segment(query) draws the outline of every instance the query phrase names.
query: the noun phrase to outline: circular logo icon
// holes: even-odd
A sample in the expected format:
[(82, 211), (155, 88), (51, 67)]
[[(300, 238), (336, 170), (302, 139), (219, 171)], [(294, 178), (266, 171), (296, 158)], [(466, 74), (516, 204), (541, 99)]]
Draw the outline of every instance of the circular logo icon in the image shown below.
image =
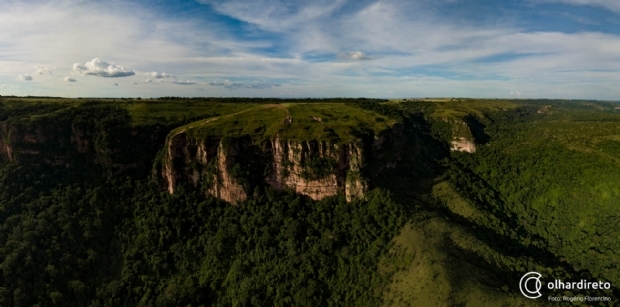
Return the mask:
[(542, 274), (535, 272), (527, 272), (521, 279), (519, 285), (521, 293), (526, 297), (531, 299), (535, 299), (541, 297), (542, 295), (540, 292), (542, 285), (540, 279), (542, 276)]

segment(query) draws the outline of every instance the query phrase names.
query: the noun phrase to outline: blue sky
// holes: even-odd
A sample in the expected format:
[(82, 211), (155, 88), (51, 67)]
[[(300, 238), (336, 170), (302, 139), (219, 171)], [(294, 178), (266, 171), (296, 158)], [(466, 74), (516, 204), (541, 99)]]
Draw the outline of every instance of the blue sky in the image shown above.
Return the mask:
[(514, 0), (496, 1), (438, 0), (388, 1), (346, 0), (286, 1), (274, 0), (234, 1), (117, 1), (22, 1), (0, 0), (0, 95), (41, 95), (75, 97), (241, 96), (264, 97), (372, 97), (393, 98), (416, 97), (551, 98), (620, 100), (620, 0)]

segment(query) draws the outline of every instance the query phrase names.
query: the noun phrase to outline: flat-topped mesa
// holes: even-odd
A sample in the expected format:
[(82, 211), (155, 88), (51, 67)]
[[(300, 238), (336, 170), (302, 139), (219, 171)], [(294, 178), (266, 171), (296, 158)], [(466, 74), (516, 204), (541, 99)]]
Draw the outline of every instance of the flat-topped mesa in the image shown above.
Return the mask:
[[(185, 131), (171, 135), (166, 141), (166, 151), (162, 162), (161, 175), (169, 193), (174, 193), (180, 184), (185, 184), (233, 204), (244, 202), (255, 186), (266, 184), (277, 189), (291, 189), (300, 194), (306, 195), (315, 200), (343, 193), (348, 202), (363, 197), (368, 188), (367, 181), (362, 175), (367, 155), (382, 156), (377, 152), (388, 139), (391, 143), (393, 138), (385, 136), (400, 132), (399, 128), (376, 137), (344, 143), (322, 140), (310, 140), (306, 141), (288, 140), (277, 137), (266, 140), (254, 140), (250, 137), (226, 138), (209, 137), (202, 139), (190, 138)], [(390, 161), (389, 166), (393, 165), (398, 161)]]
[[(348, 105), (319, 103), (307, 104), (294, 104), (267, 104), (232, 114), (202, 120), (174, 129), (168, 137), (157, 167), (168, 191), (172, 193), (182, 185), (198, 188), (205, 193), (235, 204), (245, 201), (256, 187), (269, 186), (279, 189), (289, 189), (317, 200), (338, 194), (345, 194), (348, 201), (363, 197), (369, 186), (362, 173), (375, 173), (387, 165), (394, 165), (398, 155), (383, 153), (387, 146), (391, 152), (398, 152), (392, 143), (402, 143), (402, 125), (389, 117)], [(369, 161), (373, 171), (366, 172), (366, 165)]]

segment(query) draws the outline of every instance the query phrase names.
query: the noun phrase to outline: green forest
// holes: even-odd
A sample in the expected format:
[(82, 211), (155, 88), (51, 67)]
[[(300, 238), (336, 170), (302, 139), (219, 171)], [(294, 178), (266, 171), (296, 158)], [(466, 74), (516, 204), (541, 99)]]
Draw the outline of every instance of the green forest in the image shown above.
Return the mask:
[[(318, 99), (294, 100), (247, 98), (71, 99), (0, 97), (0, 306), (528, 306), (548, 303), (528, 301), (519, 294), (518, 280), (527, 271), (537, 271), (550, 278), (603, 280), (611, 282), (614, 288), (603, 291), (561, 292), (553, 295), (593, 295), (620, 298), (620, 274), (618, 270), (620, 243), (620, 103), (593, 101), (517, 100), (439, 100)], [(389, 147), (378, 157), (369, 156), (362, 174), (370, 183), (364, 198), (348, 202), (342, 194), (315, 200), (289, 189), (277, 189), (262, 183), (252, 183), (253, 191), (243, 203), (232, 205), (191, 186), (181, 185), (170, 195), (156, 170), (168, 135), (196, 127), (195, 133), (264, 139), (280, 136), (296, 140), (333, 140), (343, 143), (366, 138), (371, 140), (384, 129), (402, 129), (402, 154)], [(338, 161), (312, 156), (300, 176), (310, 181), (325, 178), (338, 167)], [(476, 153), (453, 151), (449, 143), (459, 137), (476, 144)], [(282, 128), (282, 119), (292, 115), (293, 124)], [(243, 166), (234, 165), (233, 177), (242, 173)]]

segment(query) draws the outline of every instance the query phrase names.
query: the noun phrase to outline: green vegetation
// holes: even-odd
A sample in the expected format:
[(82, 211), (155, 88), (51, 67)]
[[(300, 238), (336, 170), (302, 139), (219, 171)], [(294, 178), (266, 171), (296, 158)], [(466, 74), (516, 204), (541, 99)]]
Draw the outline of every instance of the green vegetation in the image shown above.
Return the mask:
[(566, 259), (573, 270), (582, 272), (586, 271), (599, 278), (603, 277), (615, 283), (620, 282), (620, 276), (614, 268), (619, 256), (617, 238), (619, 237), (617, 207), (620, 191), (617, 187), (620, 183), (620, 164), (616, 158), (620, 153), (614, 145), (613, 140), (620, 132), (620, 115), (612, 111), (591, 113), (592, 103), (575, 103), (571, 105), (555, 105), (549, 109), (557, 114), (534, 113), (537, 120), (518, 123), (502, 122), (502, 118), (491, 118), (493, 122), (489, 121), (491, 142), (473, 156), (457, 154), (453, 156), (454, 162), (447, 172), (448, 179), (464, 194), (491, 213), (503, 220), (509, 227), (532, 235), (521, 237), (521, 244), (536, 246)]
[[(41, 193), (32, 190), (27, 183), (33, 174), (25, 176), (9, 164), (4, 164), (2, 178), (2, 187), (11, 187), (11, 192), (2, 194), (2, 203), (14, 203), (10, 208), (2, 207), (1, 257), (0, 302), (4, 306), (58, 305), (75, 304), (83, 306), (133, 306), (140, 305), (179, 306), (211, 304), (216, 305), (307, 306), (378, 305), (380, 291), (388, 280), (377, 272), (377, 258), (388, 249), (388, 242), (404, 222), (400, 207), (391, 201), (385, 193), (377, 190), (369, 195), (368, 200), (349, 203), (337, 197), (316, 202), (297, 195), (277, 193), (271, 190), (259, 191), (242, 206), (234, 207), (209, 197), (182, 191), (173, 195), (162, 194), (158, 187), (143, 181), (110, 181), (99, 185), (77, 184), (63, 186)], [(24, 178), (21, 184), (13, 180)]]
[(458, 118), (471, 115), (482, 116), (485, 114), (490, 113), (515, 109), (521, 105), (517, 102), (504, 100), (477, 100), (466, 99), (462, 100), (453, 100), (441, 102), (435, 104), (435, 111), (430, 115), (437, 118)]
[(307, 140), (326, 140), (346, 143), (370, 133), (378, 133), (389, 128), (396, 123), (394, 119), (345, 104), (305, 103), (284, 103), (262, 105), (226, 115), (194, 122), (176, 129), (172, 133), (185, 131), (194, 138), (218, 137), (236, 137), (249, 136), (257, 140), (264, 140), (273, 138), (277, 136), (282, 139), (302, 141)]
[[(359, 99), (308, 100), (187, 98), (137, 99), (65, 99), (0, 97), (0, 306), (481, 306), (527, 306), (545, 302), (527, 300), (520, 295), (517, 282), (524, 272), (536, 270), (548, 278), (602, 280), (613, 283), (610, 291), (561, 291), (552, 295), (602, 295), (620, 298), (618, 263), (620, 259), (620, 222), (617, 206), (620, 199), (620, 111), (618, 103), (587, 101), (472, 100), (460, 99), (385, 101)], [(275, 137), (291, 140), (348, 143), (376, 136), (388, 128), (403, 129), (402, 137), (376, 157), (366, 156), (361, 172), (347, 172), (347, 180), (363, 179), (371, 188), (364, 199), (346, 203), (344, 194), (315, 201), (288, 191), (277, 191), (254, 182), (269, 175), (271, 168), (257, 169), (249, 157), (239, 154), (229, 174), (245, 187), (256, 187), (243, 203), (232, 206), (204, 193), (215, 178), (216, 159), (201, 167), (209, 168), (198, 189), (179, 185), (172, 196), (154, 177), (166, 137), (183, 131), (196, 138), (221, 138), (225, 146), (238, 146), (242, 137), (260, 143)], [(318, 180), (332, 174), (336, 161), (315, 156), (305, 159), (301, 177)], [(450, 152), (450, 139), (465, 135), (476, 141), (476, 153)], [(292, 163), (284, 159), (284, 173)], [(8, 161), (9, 146), (14, 161)]]
[(310, 180), (316, 180), (324, 178), (333, 173), (333, 170), (338, 163), (334, 160), (329, 158), (325, 158), (317, 156), (314, 156), (306, 161), (305, 165), (303, 165), (304, 169), (301, 173), (300, 176), (305, 179)]
[(130, 115), (132, 117), (134, 125), (141, 125), (185, 123), (202, 118), (215, 117), (227, 114), (232, 114), (255, 106), (258, 104), (246, 103), (227, 103), (194, 101), (190, 100), (185, 102), (155, 101), (147, 101), (133, 102), (126, 105)]

